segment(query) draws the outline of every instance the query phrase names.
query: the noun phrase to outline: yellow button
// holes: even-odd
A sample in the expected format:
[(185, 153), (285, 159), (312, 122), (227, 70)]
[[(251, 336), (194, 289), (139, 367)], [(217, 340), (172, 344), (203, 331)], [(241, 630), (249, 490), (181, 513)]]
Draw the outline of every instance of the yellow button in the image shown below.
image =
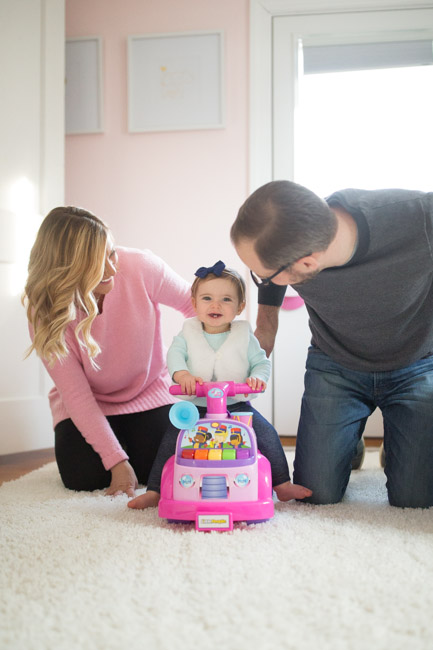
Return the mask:
[(212, 449), (210, 450), (209, 451), (208, 460), (221, 460), (222, 458), (222, 450), (220, 449)]

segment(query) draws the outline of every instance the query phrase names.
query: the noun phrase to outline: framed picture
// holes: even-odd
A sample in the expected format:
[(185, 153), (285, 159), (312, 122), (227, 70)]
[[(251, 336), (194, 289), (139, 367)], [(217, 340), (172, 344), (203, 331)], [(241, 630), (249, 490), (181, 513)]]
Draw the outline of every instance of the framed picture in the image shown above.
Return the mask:
[(220, 30), (193, 32), (129, 36), (128, 41), (128, 128), (130, 132), (161, 131), (224, 128), (223, 72), (224, 50), (223, 34)]
[(65, 128), (66, 134), (102, 133), (103, 129), (102, 107), (103, 103), (102, 74), (102, 42), (100, 37), (86, 37), (82, 38), (67, 39), (65, 57), (66, 76), (65, 83)]

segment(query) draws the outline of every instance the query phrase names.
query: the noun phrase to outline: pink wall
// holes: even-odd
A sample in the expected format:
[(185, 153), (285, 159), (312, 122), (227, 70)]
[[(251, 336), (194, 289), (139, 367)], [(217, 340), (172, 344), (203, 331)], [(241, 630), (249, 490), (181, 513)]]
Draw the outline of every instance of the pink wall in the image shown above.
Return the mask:
[[(150, 248), (165, 259), (185, 278), (190, 279), (197, 266), (211, 264), (220, 258), (241, 270), (242, 266), (229, 241), (229, 228), (247, 194), (248, 124), (248, 41), (249, 23), (248, 0), (66, 0), (66, 37), (101, 36), (103, 40), (104, 90), (104, 111), (105, 133), (99, 134), (66, 136), (66, 203), (80, 205), (95, 212), (110, 224), (118, 244)], [(175, 32), (222, 29), (225, 36), (225, 101), (226, 125), (224, 129), (131, 134), (127, 130), (127, 36), (135, 34)]]

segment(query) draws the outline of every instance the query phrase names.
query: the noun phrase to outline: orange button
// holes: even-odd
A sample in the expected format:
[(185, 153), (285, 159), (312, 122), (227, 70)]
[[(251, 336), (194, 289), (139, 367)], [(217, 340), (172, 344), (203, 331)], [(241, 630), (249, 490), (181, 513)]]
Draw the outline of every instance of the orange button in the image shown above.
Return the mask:
[(195, 460), (207, 460), (208, 458), (208, 453), (209, 453), (207, 449), (196, 449), (195, 452)]

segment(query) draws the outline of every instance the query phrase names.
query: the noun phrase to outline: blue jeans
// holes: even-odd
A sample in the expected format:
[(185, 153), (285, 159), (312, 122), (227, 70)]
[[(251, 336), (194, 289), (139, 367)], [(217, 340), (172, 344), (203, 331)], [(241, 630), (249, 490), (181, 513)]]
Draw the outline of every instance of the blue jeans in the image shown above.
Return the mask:
[(351, 462), (369, 416), (378, 407), (382, 410), (384, 425), (385, 470), (389, 503), (394, 506), (405, 507), (428, 507), (433, 505), (433, 357), (427, 357), (407, 367), (398, 370), (382, 372), (360, 372), (347, 369), (313, 346), (309, 349), (306, 366), (305, 385), (298, 431), (294, 467), (294, 482), (312, 489), (314, 495), (305, 501), (318, 504), (338, 503), (343, 497), (351, 474)]

